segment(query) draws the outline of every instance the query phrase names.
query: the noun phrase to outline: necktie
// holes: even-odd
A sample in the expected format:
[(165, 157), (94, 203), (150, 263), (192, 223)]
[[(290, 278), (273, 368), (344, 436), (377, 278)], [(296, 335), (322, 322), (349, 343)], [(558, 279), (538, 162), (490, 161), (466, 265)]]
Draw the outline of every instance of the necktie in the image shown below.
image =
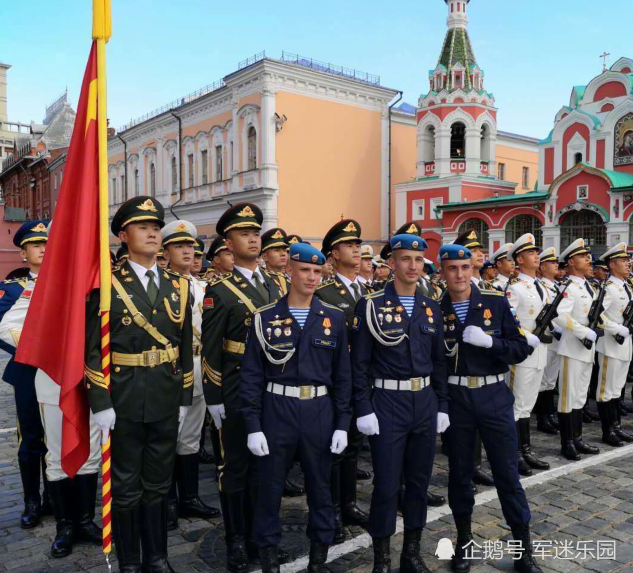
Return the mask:
[(544, 293), (540, 284), (538, 280), (535, 280), (535, 284), (534, 282), (537, 291), (542, 301), (544, 300)]
[(257, 291), (264, 301), (268, 302), (269, 298), (269, 294), (267, 289), (263, 284), (258, 274), (254, 272), (253, 277)]
[(627, 283), (625, 281), (624, 285), (624, 288), (627, 294), (629, 301), (632, 299), (632, 295), (629, 287)]
[(151, 303), (153, 304), (155, 303), (159, 293), (158, 288), (154, 279), (155, 275), (153, 270), (147, 270), (146, 275), (149, 279), (147, 287), (147, 293)]
[(360, 299), (361, 295), (359, 286), (356, 282), (352, 282), (354, 283), (351, 283), (352, 295), (356, 303)]
[(594, 298), (593, 297), (595, 293), (593, 289), (590, 285), (588, 281), (585, 281), (585, 286), (587, 291), (588, 291), (592, 298)]

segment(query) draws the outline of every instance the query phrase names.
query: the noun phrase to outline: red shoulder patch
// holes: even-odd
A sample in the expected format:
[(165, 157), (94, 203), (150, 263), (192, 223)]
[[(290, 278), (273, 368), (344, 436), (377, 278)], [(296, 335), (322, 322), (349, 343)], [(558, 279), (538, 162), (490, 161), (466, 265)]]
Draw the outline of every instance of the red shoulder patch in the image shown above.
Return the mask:
[(6, 291), (2, 290), (0, 290), (0, 300), (6, 293)]
[(33, 291), (31, 290), (24, 290), (21, 295), (22, 298), (30, 299)]
[(208, 297), (203, 299), (203, 308), (214, 308), (214, 301), (212, 297)]

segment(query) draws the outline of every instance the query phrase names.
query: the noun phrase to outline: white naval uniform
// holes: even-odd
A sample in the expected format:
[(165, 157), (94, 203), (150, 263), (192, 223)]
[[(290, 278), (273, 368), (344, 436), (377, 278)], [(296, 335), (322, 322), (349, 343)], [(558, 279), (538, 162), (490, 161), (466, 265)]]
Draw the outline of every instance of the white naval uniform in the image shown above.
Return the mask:
[(501, 292), (505, 291), (506, 287), (508, 284), (509, 279), (503, 275), (502, 274), (498, 274), (498, 275), (491, 283), (492, 286), (498, 290), (503, 291)]
[(570, 413), (574, 410), (582, 409), (586, 401), (591, 375), (596, 347), (595, 343), (588, 350), (582, 343), (589, 331), (588, 326), (588, 315), (596, 293), (585, 279), (574, 276), (569, 276), (571, 282), (566, 291), (565, 296), (558, 308), (558, 315), (553, 321), (564, 330), (558, 347), (559, 361), (559, 392), (558, 411), (562, 413)]
[[(538, 397), (542, 379), (547, 362), (547, 345), (540, 344), (522, 363), (510, 366), (510, 370), (506, 375), (506, 381), (515, 398), (514, 407), (514, 413), (515, 421), (521, 418), (529, 418)], [(536, 319), (544, 306), (550, 302), (547, 289), (539, 284), (543, 297), (539, 295), (534, 279), (525, 274), (521, 273), (517, 279), (509, 284), (507, 291), (508, 300), (515, 311), (522, 328), (526, 331), (532, 333), (536, 327)]]
[[(68, 478), (61, 465), (62, 431), (63, 414), (59, 406), (61, 387), (56, 383), (44, 372), (38, 369), (35, 376), (35, 387), (48, 452), (45, 457), (46, 463), (46, 473), (49, 481), (57, 481)], [(15, 303), (5, 314), (0, 325), (0, 339), (17, 348), (18, 343), (30, 303), (31, 297), (20, 297)], [(98, 472), (101, 458), (101, 434), (90, 411), (90, 450), (89, 457), (77, 473), (82, 476)], [(24, 290), (32, 292), (37, 282), (30, 276)]]
[[(546, 345), (548, 350), (547, 357), (547, 362), (541, 383), (540, 391), (549, 391), (554, 389), (558, 378), (560, 361), (558, 351), (559, 342), (554, 336), (552, 343)], [(552, 302), (558, 294), (560, 288), (552, 281), (543, 277), (539, 279), (541, 284), (548, 290), (549, 302)]]
[(629, 286), (620, 279), (612, 276), (606, 284), (602, 318), (605, 333), (603, 337), (599, 338), (597, 344), (598, 360), (600, 368), (596, 396), (597, 402), (607, 402), (613, 399), (620, 398), (621, 391), (626, 382), (629, 366), (632, 356), (633, 343), (630, 336), (625, 339), (622, 345), (618, 344), (614, 338), (623, 322), (623, 313), (630, 301), (632, 294)]
[(207, 283), (191, 276), (191, 282), (194, 299), (192, 313), (193, 324), (194, 368), (194, 385), (192, 405), (188, 408), (177, 443), (176, 454), (181, 456), (199, 453), (200, 446), (201, 432), (205, 417), (206, 407), (202, 383), (201, 360), (201, 352), (202, 344), (201, 339), (202, 317), (202, 310), (204, 295)]

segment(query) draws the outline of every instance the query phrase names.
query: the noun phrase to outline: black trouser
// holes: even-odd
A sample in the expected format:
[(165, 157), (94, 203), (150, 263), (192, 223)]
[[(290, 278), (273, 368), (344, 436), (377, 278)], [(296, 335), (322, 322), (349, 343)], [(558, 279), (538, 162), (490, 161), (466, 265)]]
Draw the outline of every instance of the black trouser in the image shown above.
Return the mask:
[(149, 423), (135, 422), (118, 417), (112, 435), (112, 487), (113, 507), (120, 509), (129, 509), (142, 503), (146, 505), (157, 503), (167, 496), (171, 484), (175, 458), (178, 429), (178, 412), (173, 415), (160, 421)]
[(222, 427), (219, 431), (222, 455), (222, 465), (220, 466), (219, 489), (221, 493), (232, 493), (242, 491), (252, 484), (256, 484), (257, 471), (255, 458), (247, 447), (248, 435), (243, 417), (238, 411), (226, 409), (226, 417), (222, 422)]
[(35, 388), (34, 379), (25, 377), (20, 379), (14, 387), (17, 418), (17, 424), (19, 443), (18, 458), (25, 462), (39, 463), (40, 458), (46, 455), (47, 451), (44, 439), (44, 432), (41, 420), (40, 409)]

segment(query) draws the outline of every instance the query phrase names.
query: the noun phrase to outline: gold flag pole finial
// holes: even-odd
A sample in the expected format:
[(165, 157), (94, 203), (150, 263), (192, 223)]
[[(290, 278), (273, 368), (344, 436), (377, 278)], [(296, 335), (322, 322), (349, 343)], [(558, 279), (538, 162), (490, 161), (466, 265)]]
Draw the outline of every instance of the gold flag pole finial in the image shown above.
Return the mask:
[(93, 40), (103, 40), (107, 42), (111, 36), (112, 31), (111, 26), (111, 0), (93, 0), (93, 27), (92, 36)]

